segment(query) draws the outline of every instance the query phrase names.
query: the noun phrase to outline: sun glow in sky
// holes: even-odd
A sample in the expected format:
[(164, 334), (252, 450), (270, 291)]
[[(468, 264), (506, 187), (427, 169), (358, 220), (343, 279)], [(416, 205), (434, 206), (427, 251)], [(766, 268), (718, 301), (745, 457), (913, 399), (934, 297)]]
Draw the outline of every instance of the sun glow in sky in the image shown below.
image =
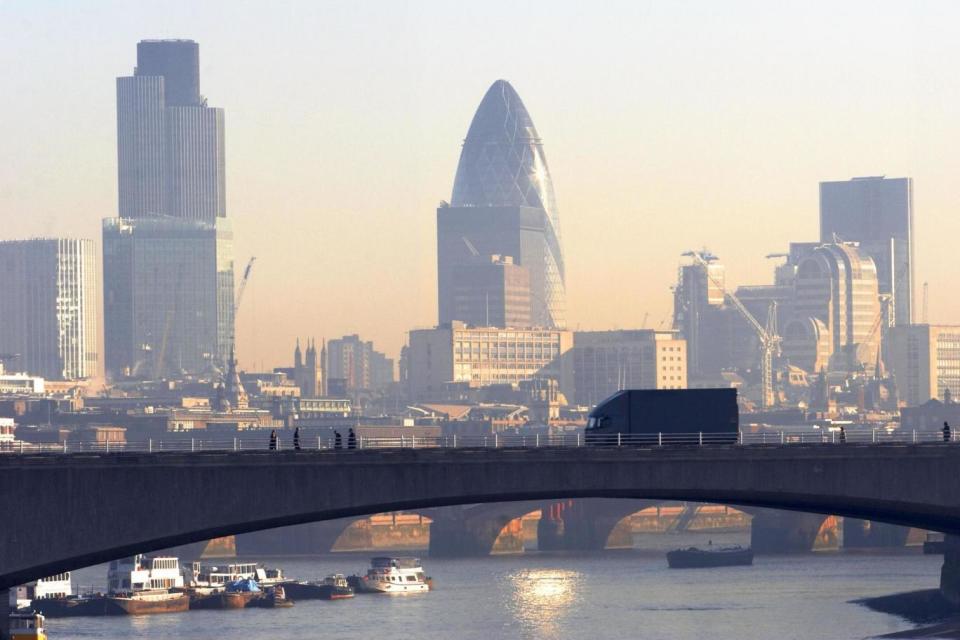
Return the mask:
[(960, 321), (960, 299), (952, 294), (957, 267), (951, 247), (960, 230), (960, 158), (959, 4), (952, 2), (609, 2), (605, 3), (492, 1), (481, 3), (421, 2), (57, 2), (42, 0), (0, 0), (0, 68), (4, 69), (0, 122), (0, 210), (2, 239), (60, 235), (100, 238), (100, 219), (117, 213), (115, 77), (132, 73), (138, 39), (188, 37), (201, 43), (201, 92), (226, 112), (227, 210), (235, 228), (237, 273), (252, 254), (258, 258), (239, 316), (239, 355), (245, 368), (289, 365), (295, 336), (322, 338), (357, 332), (395, 358), (408, 330), (436, 322), (435, 205), (449, 199), (462, 141), (479, 100), (495, 78), (508, 78), (524, 100), (541, 135), (557, 192), (567, 272), (568, 316), (572, 328), (624, 328), (669, 325), (670, 291), (682, 251), (706, 245), (726, 263), (732, 284), (770, 283), (773, 265), (763, 256), (818, 235), (817, 182), (866, 175), (914, 177), (917, 289), (929, 280), (931, 322)]

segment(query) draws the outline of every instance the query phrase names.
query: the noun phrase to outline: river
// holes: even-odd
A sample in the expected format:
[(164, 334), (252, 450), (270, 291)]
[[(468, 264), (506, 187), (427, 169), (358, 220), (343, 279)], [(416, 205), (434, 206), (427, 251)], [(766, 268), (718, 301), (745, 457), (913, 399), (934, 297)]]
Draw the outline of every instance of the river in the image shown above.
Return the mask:
[[(794, 556), (758, 556), (753, 566), (702, 570), (668, 570), (661, 550), (706, 542), (703, 533), (679, 536), (647, 535), (636, 537), (642, 549), (571, 555), (535, 554), (457, 560), (424, 558), (426, 571), (436, 580), (434, 592), (405, 596), (360, 596), (342, 602), (304, 601), (287, 610), (200, 611), (143, 617), (48, 619), (49, 640), (130, 639), (274, 640), (398, 638), (454, 638), (458, 640), (622, 638), (669, 640), (712, 638), (783, 640), (859, 639), (911, 628), (911, 623), (849, 602), (854, 599), (936, 586), (942, 557), (920, 555), (915, 549), (884, 552), (828, 552)], [(370, 554), (333, 554), (321, 557), (272, 559), (266, 564), (281, 566), (289, 576), (312, 579), (336, 572), (351, 574), (365, 569)], [(73, 572), (76, 584), (103, 587), (107, 567), (97, 566)], [(714, 543), (742, 541), (746, 534), (713, 535)]]

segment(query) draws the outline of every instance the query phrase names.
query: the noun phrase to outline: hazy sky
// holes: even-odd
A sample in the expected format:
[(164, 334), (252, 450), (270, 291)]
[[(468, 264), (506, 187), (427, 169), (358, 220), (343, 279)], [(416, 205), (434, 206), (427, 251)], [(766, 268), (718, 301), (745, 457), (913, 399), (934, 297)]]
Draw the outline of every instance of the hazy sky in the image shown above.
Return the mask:
[(931, 321), (960, 321), (960, 297), (955, 295), (956, 239), (960, 233), (960, 72), (960, 2), (524, 2), (520, 0), (472, 2), (65, 2), (0, 0), (0, 220), (0, 239), (67, 234), (99, 239), (101, 218), (116, 215), (115, 76), (131, 74), (138, 39), (188, 37), (201, 43), (201, 92), (226, 113), (228, 215), (235, 225), (238, 272), (251, 254), (259, 258), (239, 314), (239, 354), (244, 367), (287, 365), (295, 336), (333, 337), (356, 331), (395, 358), (409, 328), (431, 326), (436, 317), (435, 206), (449, 197), (462, 140), (484, 91), (496, 78), (508, 78), (525, 102), (543, 138), (557, 193), (567, 268), (568, 314), (573, 328), (631, 328), (668, 321), (680, 252), (706, 244), (728, 267), (728, 283), (763, 284), (773, 279), (766, 253), (783, 250), (789, 240), (817, 239), (819, 181), (865, 175), (914, 177), (917, 287), (929, 280)]

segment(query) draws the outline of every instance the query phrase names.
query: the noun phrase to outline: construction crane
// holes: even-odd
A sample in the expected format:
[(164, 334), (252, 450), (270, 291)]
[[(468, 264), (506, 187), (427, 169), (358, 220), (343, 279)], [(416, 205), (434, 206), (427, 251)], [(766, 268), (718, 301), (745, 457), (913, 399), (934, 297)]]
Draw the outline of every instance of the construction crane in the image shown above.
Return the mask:
[(728, 292), (723, 283), (711, 275), (709, 267), (711, 261), (716, 260), (716, 256), (705, 252), (693, 251), (688, 251), (681, 254), (686, 257), (691, 257), (698, 264), (703, 267), (707, 277), (724, 295), (747, 322), (759, 339), (761, 350), (761, 409), (768, 409), (773, 407), (776, 402), (773, 365), (773, 358), (780, 356), (781, 337), (777, 334), (775, 320), (776, 303), (771, 301), (767, 327), (762, 326), (759, 322), (733, 293)]
[(244, 294), (256, 257), (252, 255), (245, 268), (239, 287), (234, 306), (234, 318), (235, 318)]

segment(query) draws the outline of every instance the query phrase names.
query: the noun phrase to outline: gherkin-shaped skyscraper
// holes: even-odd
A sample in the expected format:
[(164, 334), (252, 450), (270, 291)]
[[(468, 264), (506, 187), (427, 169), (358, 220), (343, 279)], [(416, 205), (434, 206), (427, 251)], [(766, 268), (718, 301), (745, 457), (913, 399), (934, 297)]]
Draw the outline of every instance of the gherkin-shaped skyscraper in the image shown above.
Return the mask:
[(439, 323), (459, 320), (475, 325), (495, 325), (494, 318), (529, 318), (529, 325), (556, 328), (565, 327), (565, 278), (557, 208), (550, 174), (540, 137), (520, 97), (506, 80), (498, 80), (489, 88), (476, 111), (463, 146), (450, 202), (438, 208), (438, 245)]

